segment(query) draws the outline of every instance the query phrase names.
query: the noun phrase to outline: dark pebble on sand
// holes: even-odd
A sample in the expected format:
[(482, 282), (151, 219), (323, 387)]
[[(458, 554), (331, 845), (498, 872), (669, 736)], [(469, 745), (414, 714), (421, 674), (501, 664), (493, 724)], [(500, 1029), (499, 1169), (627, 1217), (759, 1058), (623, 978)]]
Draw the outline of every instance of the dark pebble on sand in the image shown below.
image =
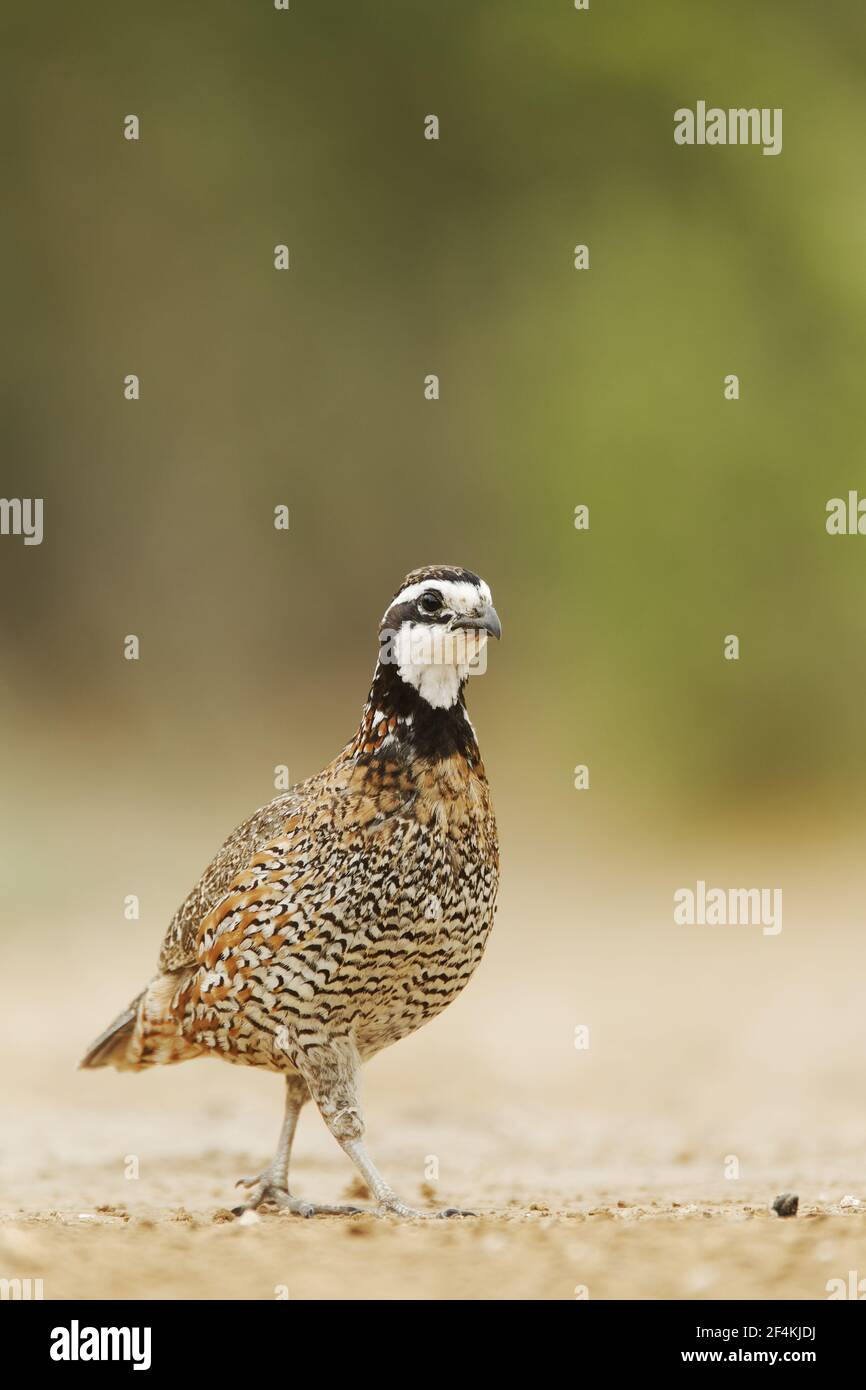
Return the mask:
[(799, 1203), (799, 1196), (795, 1193), (786, 1192), (778, 1195), (772, 1204), (772, 1209), (782, 1218), (792, 1217), (797, 1215)]

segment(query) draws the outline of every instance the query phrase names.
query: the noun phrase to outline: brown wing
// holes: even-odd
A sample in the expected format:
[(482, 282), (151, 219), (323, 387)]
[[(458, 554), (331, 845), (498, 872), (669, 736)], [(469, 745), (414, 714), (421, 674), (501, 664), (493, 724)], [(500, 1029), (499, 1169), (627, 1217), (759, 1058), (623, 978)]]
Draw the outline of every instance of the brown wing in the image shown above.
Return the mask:
[(195, 962), (197, 934), (202, 921), (224, 898), (238, 875), (267, 844), (278, 836), (286, 822), (298, 808), (301, 798), (296, 787), (257, 811), (234, 830), (173, 917), (162, 946), (159, 963), (160, 970), (167, 973), (185, 968)]
[[(298, 921), (328, 910), (326, 905), (335, 893), (342, 897), (347, 891), (352, 859), (368, 850), (365, 833), (376, 829), (412, 802), (415, 789), (402, 767), (387, 760), (373, 767), (356, 767), (342, 754), (316, 777), (298, 785), (266, 806), (234, 831), (172, 920), (162, 950), (159, 967), (166, 973), (180, 970), (200, 961), (204, 937), (235, 930), (243, 917), (245, 929), (256, 916), (258, 894), (269, 917), (280, 916), (284, 924), (303, 903)], [(282, 898), (282, 909), (278, 914), (272, 903)], [(294, 903), (289, 884), (301, 900)]]

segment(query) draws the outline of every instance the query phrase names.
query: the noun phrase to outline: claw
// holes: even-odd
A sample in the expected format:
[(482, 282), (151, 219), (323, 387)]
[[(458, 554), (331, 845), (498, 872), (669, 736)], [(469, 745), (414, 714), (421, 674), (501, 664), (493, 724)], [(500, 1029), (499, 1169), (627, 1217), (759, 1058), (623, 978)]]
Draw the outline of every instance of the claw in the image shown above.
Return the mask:
[(232, 1209), (232, 1215), (241, 1216), (244, 1212), (262, 1207), (273, 1207), (307, 1219), (317, 1215), (352, 1215), (361, 1214), (363, 1209), (353, 1206), (318, 1204), (294, 1197), (287, 1189), (278, 1187), (263, 1177), (252, 1179), (239, 1179), (235, 1186), (257, 1187), (248, 1201)]

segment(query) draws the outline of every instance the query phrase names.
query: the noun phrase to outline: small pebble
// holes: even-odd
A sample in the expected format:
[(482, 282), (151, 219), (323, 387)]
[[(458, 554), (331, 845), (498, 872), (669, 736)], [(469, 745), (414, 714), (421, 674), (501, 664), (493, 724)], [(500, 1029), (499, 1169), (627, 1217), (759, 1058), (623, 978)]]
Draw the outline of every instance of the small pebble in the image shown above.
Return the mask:
[(772, 1204), (772, 1210), (776, 1212), (778, 1216), (784, 1218), (796, 1216), (799, 1205), (799, 1198), (797, 1193), (783, 1193), (776, 1197)]
[(261, 1219), (259, 1215), (255, 1210), (250, 1209), (243, 1212), (237, 1220), (237, 1224), (241, 1226), (249, 1226), (260, 1223)]
[(862, 1205), (861, 1201), (852, 1195), (849, 1194), (843, 1197), (840, 1203), (841, 1208), (848, 1210), (858, 1209)]

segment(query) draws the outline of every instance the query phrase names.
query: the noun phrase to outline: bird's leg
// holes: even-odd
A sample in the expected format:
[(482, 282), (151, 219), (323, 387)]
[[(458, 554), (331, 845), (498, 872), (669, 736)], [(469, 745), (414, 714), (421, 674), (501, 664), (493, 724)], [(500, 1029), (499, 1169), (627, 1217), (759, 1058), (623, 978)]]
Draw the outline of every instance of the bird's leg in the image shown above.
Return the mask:
[(399, 1198), (377, 1169), (363, 1142), (365, 1127), (359, 1104), (359, 1082), (360, 1059), (350, 1038), (307, 1050), (299, 1064), (304, 1070), (310, 1091), (330, 1131), (357, 1168), (377, 1203), (380, 1214), (389, 1212), (402, 1217), (445, 1217), (474, 1214), (450, 1208), (437, 1213), (424, 1213), (410, 1207)]
[(286, 1076), (286, 1097), (284, 1119), (275, 1156), (263, 1173), (255, 1177), (239, 1179), (237, 1185), (253, 1189), (245, 1202), (232, 1211), (237, 1216), (266, 1204), (306, 1217), (318, 1214), (333, 1214), (356, 1213), (360, 1209), (355, 1207), (318, 1205), (294, 1197), (289, 1190), (288, 1179), (290, 1156), (299, 1114), (310, 1093), (306, 1083), (299, 1075)]
[(309, 1095), (307, 1085), (299, 1075), (286, 1076), (285, 1111), (276, 1153), (270, 1165), (258, 1176), (239, 1179), (236, 1185), (252, 1188), (249, 1199), (240, 1206), (233, 1209), (236, 1216), (247, 1210), (254, 1210), (264, 1202), (279, 1198), (287, 1198), (294, 1203), (288, 1189), (288, 1174), (290, 1154), (300, 1112)]

